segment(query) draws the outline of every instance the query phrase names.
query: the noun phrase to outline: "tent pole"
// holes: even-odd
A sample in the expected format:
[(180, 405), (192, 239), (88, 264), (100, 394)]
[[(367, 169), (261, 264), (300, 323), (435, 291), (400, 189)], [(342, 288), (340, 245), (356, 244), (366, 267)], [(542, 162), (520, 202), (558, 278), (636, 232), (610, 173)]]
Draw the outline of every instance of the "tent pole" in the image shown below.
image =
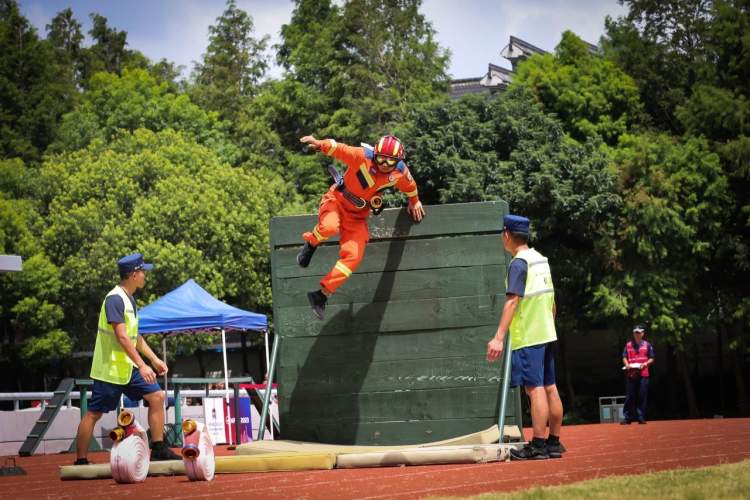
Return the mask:
[[(266, 418), (268, 417), (269, 407), (272, 391), (275, 367), (278, 356), (279, 345), (281, 341), (280, 335), (275, 335), (270, 367), (263, 400), (263, 404), (260, 423), (259, 427), (258, 440), (263, 440)], [(273, 426), (272, 416), (269, 420), (269, 427)]]
[[(263, 331), (264, 335), (265, 352), (266, 360), (266, 367), (267, 375), (270, 368), (269, 365), (270, 362), (269, 359), (269, 345), (268, 330), (266, 329)], [(271, 439), (275, 439), (274, 434), (273, 422), (272, 419), (272, 415), (268, 420), (272, 423), (269, 427)], [(266, 390), (270, 390), (271, 384), (266, 377), (267, 386)], [(258, 432), (260, 433), (260, 427)], [(259, 434), (260, 437), (263, 434)]]
[[(223, 327), (221, 330), (222, 342), (223, 364), (224, 369), (225, 387), (225, 399), (227, 410), (229, 409), (229, 392), (227, 360), (226, 345), (226, 340), (225, 331)], [(230, 444), (234, 444), (231, 434), (231, 424), (230, 427)], [(239, 416), (235, 414), (235, 418), (239, 418)]]
[[(165, 423), (168, 423), (168, 381), (167, 374), (165, 371), (164, 377), (164, 381), (165, 403), (164, 407), (165, 415)], [(166, 337), (166, 334), (162, 340), (163, 360), (164, 364), (167, 365)]]
[(268, 374), (269, 366), (269, 348), (268, 341), (269, 343), (268, 333), (268, 329), (264, 330), (264, 341), (265, 349), (266, 371), (266, 375)]

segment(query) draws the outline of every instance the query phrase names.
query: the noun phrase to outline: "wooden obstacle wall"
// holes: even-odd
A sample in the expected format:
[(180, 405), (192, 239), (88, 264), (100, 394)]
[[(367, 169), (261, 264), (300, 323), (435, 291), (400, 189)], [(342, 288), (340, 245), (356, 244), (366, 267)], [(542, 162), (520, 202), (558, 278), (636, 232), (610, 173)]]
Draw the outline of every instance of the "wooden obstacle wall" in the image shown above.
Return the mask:
[[(501, 363), (485, 361), (486, 345), (496, 330), (505, 297), (504, 280), (509, 258), (503, 250), (499, 233), (507, 206), (503, 201), (425, 207), (428, 215), (421, 223), (414, 223), (405, 209), (391, 209), (369, 219), (370, 239), (362, 264), (329, 301), (324, 322), (314, 318), (305, 293), (319, 288), (319, 281), (338, 260), (338, 240), (332, 239), (318, 249), (309, 267), (304, 270), (295, 263), (303, 232), (311, 230), (318, 219), (313, 215), (275, 218), (271, 220), (272, 274), (275, 335), (282, 337), (277, 372), (281, 432), (284, 439), (346, 444), (402, 444), (435, 441), (478, 431), (497, 423), (502, 376)], [(513, 389), (506, 409), (506, 425), (517, 424), (521, 396)]]

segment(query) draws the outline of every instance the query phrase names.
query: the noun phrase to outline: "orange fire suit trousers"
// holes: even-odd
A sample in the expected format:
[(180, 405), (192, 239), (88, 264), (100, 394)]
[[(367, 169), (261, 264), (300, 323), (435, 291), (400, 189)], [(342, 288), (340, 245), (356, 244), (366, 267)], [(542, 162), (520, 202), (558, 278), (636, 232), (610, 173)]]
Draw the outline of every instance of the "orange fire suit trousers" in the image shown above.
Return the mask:
[(318, 214), (318, 222), (311, 232), (303, 233), (303, 239), (315, 246), (340, 232), (340, 242), (339, 259), (328, 274), (320, 281), (321, 289), (328, 295), (333, 294), (349, 277), (357, 268), (364, 256), (366, 246), (369, 239), (369, 232), (367, 222), (369, 210), (363, 210), (358, 213), (347, 210), (344, 206), (348, 201), (338, 199), (333, 192), (328, 191), (322, 198)]

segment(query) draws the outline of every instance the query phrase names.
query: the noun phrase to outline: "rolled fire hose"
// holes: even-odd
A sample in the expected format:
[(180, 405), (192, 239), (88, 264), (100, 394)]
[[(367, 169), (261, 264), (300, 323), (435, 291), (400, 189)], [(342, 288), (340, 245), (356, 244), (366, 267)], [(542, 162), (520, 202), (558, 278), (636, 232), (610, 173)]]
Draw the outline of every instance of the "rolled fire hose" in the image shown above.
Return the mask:
[(150, 454), (147, 435), (145, 431), (136, 420), (133, 413), (124, 410), (119, 413), (117, 420), (119, 425), (109, 433), (114, 443), (110, 453), (110, 462), (112, 477), (119, 483), (133, 483), (142, 482), (147, 478), (150, 460)]
[(182, 425), (184, 445), (181, 452), (186, 473), (191, 481), (209, 481), (213, 480), (215, 472), (215, 464), (213, 444), (207, 427), (202, 423), (191, 420), (185, 420)]

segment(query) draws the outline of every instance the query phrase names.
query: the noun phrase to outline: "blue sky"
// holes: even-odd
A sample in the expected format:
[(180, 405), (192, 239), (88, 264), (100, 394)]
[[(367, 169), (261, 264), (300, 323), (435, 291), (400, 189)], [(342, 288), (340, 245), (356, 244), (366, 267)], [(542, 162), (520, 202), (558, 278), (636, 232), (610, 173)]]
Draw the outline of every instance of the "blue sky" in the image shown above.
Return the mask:
[[(597, 43), (604, 30), (604, 19), (607, 14), (614, 17), (625, 14), (626, 9), (612, 0), (424, 0), (422, 11), (436, 29), (439, 43), (452, 51), (449, 73), (455, 78), (479, 77), (485, 73), (489, 62), (507, 67), (511, 65), (498, 55), (512, 34), (543, 49), (552, 50), (559, 41), (563, 30), (570, 29), (589, 42)], [(205, 51), (208, 37), (208, 28), (224, 10), (225, 1), (219, 0), (19, 0), (22, 12), (44, 37), (45, 27), (58, 11), (70, 6), (86, 32), (91, 28), (89, 13), (96, 12), (108, 18), (109, 25), (128, 32), (129, 47), (139, 50), (154, 61), (164, 58), (186, 67), (188, 72)], [(272, 43), (278, 43), (281, 25), (289, 21), (294, 3), (286, 0), (238, 0), (237, 5), (253, 16), (257, 35), (270, 34)], [(280, 68), (273, 67), (270, 76), (281, 76)]]

